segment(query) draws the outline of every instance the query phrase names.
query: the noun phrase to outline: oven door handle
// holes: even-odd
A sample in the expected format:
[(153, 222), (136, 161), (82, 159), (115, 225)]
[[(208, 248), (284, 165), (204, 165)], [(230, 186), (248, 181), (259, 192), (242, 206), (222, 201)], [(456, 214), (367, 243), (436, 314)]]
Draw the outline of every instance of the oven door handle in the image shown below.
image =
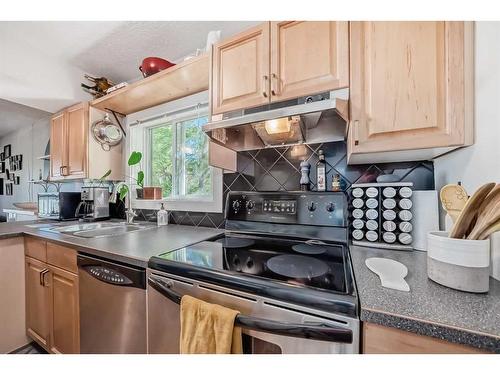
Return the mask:
[[(272, 334), (324, 341), (344, 343), (352, 343), (353, 339), (353, 335), (352, 330), (344, 328), (337, 327), (322, 323), (309, 323), (305, 324), (285, 322), (280, 322), (266, 319), (256, 318), (244, 315), (240, 313), (236, 316), (234, 324), (239, 327), (251, 330), (264, 332)], [(172, 290), (173, 283), (165, 281), (157, 277), (148, 276), (148, 284), (168, 299), (177, 304), (181, 303), (182, 296)]]

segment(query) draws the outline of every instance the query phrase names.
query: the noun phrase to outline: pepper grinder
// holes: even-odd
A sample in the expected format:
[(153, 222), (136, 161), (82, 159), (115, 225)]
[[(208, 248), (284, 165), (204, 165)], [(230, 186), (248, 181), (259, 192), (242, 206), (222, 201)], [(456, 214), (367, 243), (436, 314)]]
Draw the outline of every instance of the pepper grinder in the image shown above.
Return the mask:
[(310, 169), (310, 164), (306, 161), (305, 160), (300, 163), (301, 174), (300, 183), (301, 191), (309, 191), (310, 189), (310, 181), (309, 177)]

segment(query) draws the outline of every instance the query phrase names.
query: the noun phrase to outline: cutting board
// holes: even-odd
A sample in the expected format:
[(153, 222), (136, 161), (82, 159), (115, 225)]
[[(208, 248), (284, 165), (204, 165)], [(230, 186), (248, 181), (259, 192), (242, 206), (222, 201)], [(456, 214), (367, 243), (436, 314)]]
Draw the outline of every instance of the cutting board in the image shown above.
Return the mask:
[(365, 264), (370, 270), (378, 275), (381, 281), (381, 285), (386, 288), (409, 292), (410, 288), (408, 284), (404, 279), (408, 273), (407, 267), (403, 264), (397, 261), (390, 259), (373, 257), (365, 260)]

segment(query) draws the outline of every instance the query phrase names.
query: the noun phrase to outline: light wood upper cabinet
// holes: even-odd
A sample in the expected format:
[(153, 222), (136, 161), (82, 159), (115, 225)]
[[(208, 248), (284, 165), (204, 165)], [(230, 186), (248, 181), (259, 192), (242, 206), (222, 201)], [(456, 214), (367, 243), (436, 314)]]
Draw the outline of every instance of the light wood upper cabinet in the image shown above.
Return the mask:
[(348, 22), (304, 21), (297, 22), (271, 22), (271, 101), (279, 101), (349, 86), (348, 45)]
[(67, 152), (68, 156), (67, 171), (63, 170), (66, 174), (66, 176), (70, 176), (74, 178), (84, 178), (85, 176), (87, 155), (87, 144), (86, 140), (88, 131), (88, 103), (81, 103), (72, 107), (67, 110), (67, 140), (68, 145)]
[(51, 309), (50, 318), (50, 330), (51, 334), (50, 347), (50, 352), (57, 353), (74, 354), (79, 353), (79, 304), (78, 277), (77, 275), (49, 265), (50, 273), (50, 305)]
[(213, 46), (212, 65), (212, 113), (217, 114), (237, 109), (262, 105), (269, 101), (269, 22), (260, 25)]
[[(464, 22), (350, 22), (350, 97), (351, 119), (348, 143), (348, 150), (350, 161), (358, 154), (441, 148), (444, 153), (448, 148), (472, 144), (472, 24)], [(371, 161), (378, 161), (377, 157), (370, 156)], [(421, 153), (424, 159), (428, 154)]]
[(26, 326), (27, 334), (38, 342), (42, 346), (47, 349), (49, 348), (50, 325), (49, 294), (49, 289), (46, 284), (48, 269), (47, 264), (31, 258), (26, 257), (26, 266), (25, 270), (26, 284)]
[[(89, 106), (88, 102), (82, 102), (67, 108), (52, 117), (51, 125), (50, 179), (54, 181), (82, 179), (100, 179), (109, 169), (113, 172), (108, 176), (108, 180), (120, 180), (124, 178), (124, 164), (122, 158), (122, 153), (124, 149), (125, 137), (122, 142), (106, 150), (92, 137), (92, 124), (104, 118), (105, 112)], [(112, 118), (112, 122), (116, 123), (116, 119)]]
[(51, 180), (78, 179), (86, 177), (87, 147), (87, 134), (89, 129), (88, 118), (88, 103), (80, 103), (64, 110), (52, 118), (51, 125), (51, 154), (50, 159), (51, 169)]
[(212, 114), (218, 114), (234, 110), (249, 108), (348, 86), (349, 77), (348, 72), (348, 22), (323, 22), (302, 21), (298, 22), (267, 22), (214, 45), (212, 53), (211, 88)]
[(66, 131), (65, 119), (64, 111), (53, 116), (51, 120), (50, 145), (51, 152), (50, 161), (50, 174), (52, 178), (58, 178), (62, 176), (62, 166), (67, 162), (65, 150), (66, 138)]

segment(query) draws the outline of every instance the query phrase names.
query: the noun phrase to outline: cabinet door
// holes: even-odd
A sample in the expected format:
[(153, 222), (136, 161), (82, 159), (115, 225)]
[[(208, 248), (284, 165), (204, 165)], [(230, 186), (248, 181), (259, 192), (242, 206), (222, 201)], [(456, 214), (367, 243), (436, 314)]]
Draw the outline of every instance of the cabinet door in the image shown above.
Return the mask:
[(74, 354), (79, 353), (79, 302), (78, 279), (77, 275), (49, 265), (50, 269), (50, 303), (51, 309), (50, 318), (50, 327), (51, 339), (50, 352), (57, 353)]
[(269, 102), (269, 21), (213, 46), (213, 52), (211, 89), (212, 95), (212, 115), (238, 109), (258, 106)]
[(50, 149), (50, 175), (51, 179), (57, 179), (62, 177), (62, 168), (67, 162), (67, 155), (65, 149), (65, 145), (67, 144), (66, 135), (66, 128), (65, 123), (66, 119), (65, 112), (58, 113), (51, 120)]
[(298, 22), (271, 22), (271, 101), (278, 101), (345, 87), (349, 86), (348, 22), (325, 22), (302, 21)]
[(49, 316), (50, 312), (49, 287), (47, 282), (48, 278), (48, 269), (47, 264), (31, 258), (25, 257), (26, 299), (26, 324), (27, 334), (45, 348), (48, 349), (50, 344), (49, 340), (50, 334), (50, 321)]
[(88, 107), (87, 103), (81, 103), (69, 108), (67, 111), (67, 135), (68, 163), (63, 168), (64, 175), (74, 178), (81, 178), (85, 177), (87, 156), (87, 141), (88, 119)]
[(462, 22), (350, 22), (350, 70), (351, 128), (349, 134), (349, 153), (363, 153), (457, 146), (466, 144), (470, 128), (472, 109), (471, 93), (472, 71), (470, 62), (472, 57), (471, 24)]

